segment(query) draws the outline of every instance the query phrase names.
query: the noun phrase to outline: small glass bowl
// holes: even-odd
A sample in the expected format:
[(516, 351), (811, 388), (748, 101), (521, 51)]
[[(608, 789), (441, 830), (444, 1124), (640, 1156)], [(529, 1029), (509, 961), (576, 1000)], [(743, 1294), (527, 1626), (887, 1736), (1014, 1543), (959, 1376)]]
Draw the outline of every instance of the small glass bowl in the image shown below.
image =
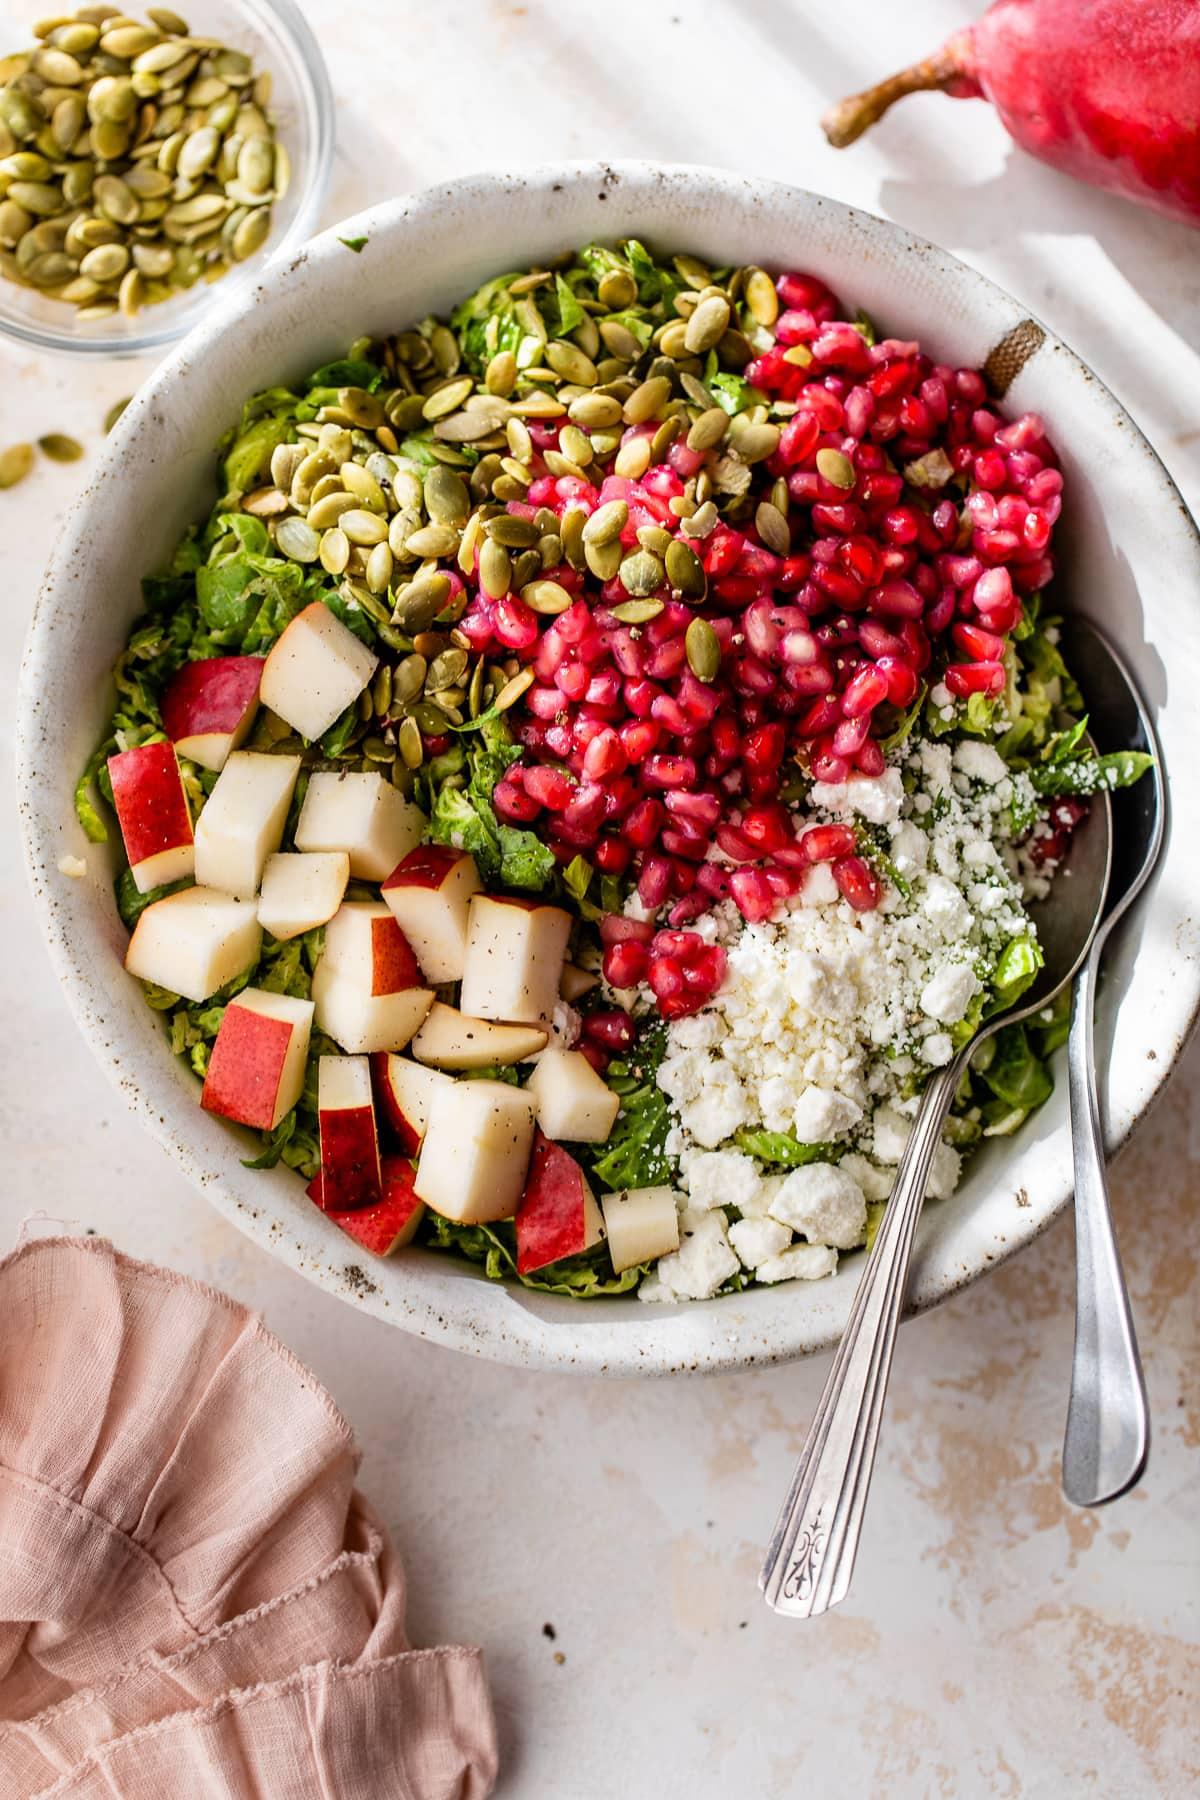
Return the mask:
[[(274, 204), (272, 232), (260, 252), (212, 283), (200, 282), (171, 299), (143, 308), (134, 318), (115, 313), (96, 321), (78, 320), (74, 308), (0, 276), (0, 334), (45, 351), (113, 357), (157, 351), (183, 337), (213, 305), (240, 292), (257, 278), (266, 262), (298, 245), (313, 233), (331, 173), (335, 134), (334, 100), (328, 72), (315, 37), (294, 0), (179, 0), (179, 7), (194, 34), (214, 37), (252, 56), (256, 69), (272, 74), (271, 114), (291, 160), (291, 181), (285, 196)], [(0, 42), (0, 57), (33, 43), (32, 24), (47, 13), (46, 0), (21, 0), (5, 9), (5, 38), (17, 34), (13, 42)], [(129, 16), (142, 17), (145, 8), (130, 0)]]

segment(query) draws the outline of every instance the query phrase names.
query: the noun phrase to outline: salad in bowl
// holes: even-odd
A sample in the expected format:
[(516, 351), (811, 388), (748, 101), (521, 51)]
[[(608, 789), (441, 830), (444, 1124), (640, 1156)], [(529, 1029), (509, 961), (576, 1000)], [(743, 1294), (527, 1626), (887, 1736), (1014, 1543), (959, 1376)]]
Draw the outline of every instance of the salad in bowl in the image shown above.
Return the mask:
[[(1091, 792), (1137, 779), (1145, 757), (1095, 754), (1054, 626), (1054, 543), (1064, 479), (1040, 418), (1005, 414), (980, 371), (947, 366), (915, 341), (893, 339), (813, 272), (716, 266), (625, 239), (490, 279), (452, 311), (358, 343), (302, 381), (254, 394), (218, 449), (218, 501), (155, 578), (116, 672), (117, 708), (76, 792), (79, 820), (94, 840), (118, 826), (127, 861), (116, 882), (129, 968), (197, 1082), (202, 1107), (258, 1135), (249, 1166), (285, 1165), (349, 1238), (382, 1255), (414, 1242), (476, 1263), (487, 1275), (574, 1296), (676, 1302), (826, 1275), (873, 1237), (926, 1079), (1034, 980), (1042, 959), (1028, 903), (1045, 898)], [(1067, 1031), (1059, 1006), (983, 1045), (959, 1091), (929, 1189), (948, 1200), (975, 1145), (1016, 1131), (1052, 1090), (1048, 1058)]]

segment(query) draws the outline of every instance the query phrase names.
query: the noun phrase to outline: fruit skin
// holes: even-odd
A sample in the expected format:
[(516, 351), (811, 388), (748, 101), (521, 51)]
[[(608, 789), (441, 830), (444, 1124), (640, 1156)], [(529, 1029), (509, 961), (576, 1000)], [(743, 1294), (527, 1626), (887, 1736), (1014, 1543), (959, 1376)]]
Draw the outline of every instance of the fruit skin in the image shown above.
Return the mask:
[(1031, 154), (1072, 177), (1126, 197), (1192, 225), (1200, 225), (1200, 9), (1193, 0), (998, 0), (974, 26), (951, 37), (935, 55), (872, 89), (841, 102), (822, 118), (823, 129), (835, 148), (848, 145), (905, 93), (937, 88), (955, 98), (984, 97), (992, 102), (1013, 139)]
[(227, 1004), (211, 1053), (201, 1098), (203, 1109), (259, 1130), (272, 1131), (299, 1100), (302, 1091), (313, 1015), (313, 1002), (248, 987)]
[(527, 1180), (514, 1220), (517, 1244), (517, 1274), (525, 1275), (569, 1256), (584, 1252), (603, 1238), (605, 1229), (600, 1209), (578, 1162), (539, 1130), (535, 1130)]
[(319, 1192), (321, 1209), (342, 1211), (377, 1203), (382, 1197), (382, 1179), (369, 1067), (365, 1056), (321, 1056), (318, 1071), (318, 1108), (322, 1179)]
[(474, 859), (464, 851), (426, 843), (408, 852), (382, 884), (382, 896), (415, 948), (426, 976), (434, 985), (461, 979), (466, 951), (469, 899), (482, 888)]
[(160, 708), (164, 729), (180, 753), (212, 772), (220, 772), (230, 752), (238, 747), (248, 733), (257, 709), (264, 658), (252, 656), (229, 656), (184, 663), (172, 678), (163, 693)]
[(425, 1135), (430, 1107), (436, 1090), (451, 1083), (453, 1077), (403, 1056), (384, 1052), (371, 1054), (370, 1063), (378, 1113), (403, 1151), (415, 1156)]
[(356, 1209), (330, 1210), (323, 1206), (322, 1173), (318, 1172), (306, 1189), (309, 1197), (342, 1230), (357, 1243), (375, 1255), (386, 1256), (411, 1242), (425, 1214), (425, 1205), (414, 1193), (414, 1169), (404, 1156), (384, 1156), (381, 1162), (382, 1196), (379, 1201)]
[(170, 743), (158, 742), (129, 749), (109, 756), (107, 765), (120, 828), (135, 885), (144, 893), (193, 873), (195, 861), (193, 827), (175, 749)]

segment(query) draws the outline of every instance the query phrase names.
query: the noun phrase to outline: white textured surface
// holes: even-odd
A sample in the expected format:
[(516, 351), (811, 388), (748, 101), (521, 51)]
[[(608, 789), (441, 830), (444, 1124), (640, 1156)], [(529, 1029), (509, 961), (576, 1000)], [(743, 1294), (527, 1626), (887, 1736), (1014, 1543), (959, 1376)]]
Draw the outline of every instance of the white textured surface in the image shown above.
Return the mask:
[[(904, 1332), (868, 1532), (851, 1601), (827, 1621), (797, 1627), (764, 1614), (754, 1587), (758, 1558), (827, 1363), (659, 1387), (539, 1376), (467, 1361), (398, 1335), (299, 1281), (219, 1220), (124, 1114), (57, 997), (22, 885), (11, 880), (3, 902), (11, 968), (1, 1112), (7, 1168), (0, 1238), (37, 1208), (111, 1234), (122, 1247), (220, 1284), (255, 1306), (334, 1391), (365, 1442), (364, 1480), (410, 1563), (414, 1637), (476, 1636), (488, 1647), (506, 1754), (505, 1792), (525, 1800), (654, 1794), (826, 1793), (1182, 1796), (1198, 1779), (1186, 1695), (1196, 1682), (1196, 1541), (1187, 1497), (1197, 1443), (1194, 1218), (1200, 1144), (1188, 1124), (1200, 1087), (1198, 1053), (1118, 1166), (1114, 1186), (1147, 1360), (1157, 1435), (1150, 1473), (1137, 1494), (1100, 1514), (1069, 1513), (1059, 1497), (1056, 1468), (1070, 1340), (1069, 1227), (1060, 1226), (993, 1278)], [(881, 211), (947, 245), (1022, 297), (1095, 366), (1150, 434), (1195, 509), (1200, 505), (1200, 305), (1195, 234), (1068, 183), (1019, 156), (984, 107), (918, 98), (853, 153), (827, 152), (813, 122), (823, 102), (937, 42), (968, 9), (924, 0), (905, 9), (779, 3), (629, 5), (585, 8), (448, 4), (416, 14), (373, 0), (350, 9), (307, 0), (306, 11), (328, 43), (343, 135), (329, 218), (409, 187), (522, 156), (635, 155), (706, 160), (798, 182)], [(136, 382), (136, 365), (93, 373), (0, 348), (0, 443), (59, 429), (96, 444), (105, 407)], [(8, 681), (56, 519), (87, 469), (45, 465), (20, 489), (0, 496)]]

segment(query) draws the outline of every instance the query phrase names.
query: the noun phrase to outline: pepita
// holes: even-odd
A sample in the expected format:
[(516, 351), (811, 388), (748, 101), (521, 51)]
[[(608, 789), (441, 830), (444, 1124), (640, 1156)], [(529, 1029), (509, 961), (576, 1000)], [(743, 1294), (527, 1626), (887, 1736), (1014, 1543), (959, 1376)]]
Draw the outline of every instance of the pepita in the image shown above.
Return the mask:
[(30, 443), (18, 443), (0, 451), (0, 491), (14, 486), (28, 475), (34, 463), (34, 449)]
[(617, 575), (626, 592), (636, 599), (652, 596), (663, 584), (665, 571), (662, 561), (650, 551), (639, 550), (624, 558), (619, 565)]
[(512, 575), (512, 563), (507, 549), (496, 539), (488, 537), (480, 547), (478, 568), (479, 582), (485, 594), (492, 599), (499, 599), (509, 591)]
[(698, 452), (713, 448), (723, 440), (729, 425), (729, 416), (722, 407), (714, 406), (702, 412), (691, 425), (686, 441), (689, 449)]
[(613, 616), (625, 624), (643, 624), (658, 616), (664, 609), (664, 602), (658, 598), (638, 598), (619, 603), (611, 609)]
[(587, 520), (583, 528), (582, 536), (584, 545), (593, 549), (603, 547), (618, 539), (627, 522), (629, 513), (628, 504), (623, 500), (613, 500), (598, 508)]
[(427, 629), (442, 610), (450, 596), (450, 580), (448, 574), (436, 573), (410, 584), (398, 597), (392, 617), (395, 624), (413, 636)]
[(817, 470), (824, 480), (841, 489), (847, 490), (855, 486), (856, 476), (854, 466), (848, 457), (843, 452), (829, 447), (817, 450), (815, 461)]
[(493, 703), (499, 712), (503, 712), (511, 708), (516, 702), (533, 684), (535, 678), (533, 670), (526, 668), (510, 678), (499, 690)]
[(771, 278), (761, 268), (753, 268), (747, 274), (743, 283), (742, 294), (746, 306), (756, 323), (765, 328), (771, 327), (778, 317), (779, 307), (778, 296)]
[(424, 756), (424, 747), (420, 728), (415, 717), (409, 716), (402, 720), (397, 733), (397, 743), (401, 758), (407, 767), (414, 770), (421, 766)]
[(673, 537), (666, 550), (664, 558), (666, 576), (672, 588), (684, 598), (695, 601), (703, 599), (707, 591), (707, 577), (699, 555), (678, 537)]
[(698, 680), (709, 683), (714, 680), (719, 670), (721, 661), (721, 646), (715, 630), (708, 620), (701, 617), (695, 617), (689, 622), (685, 635), (685, 652), (689, 667)]
[(62, 463), (70, 463), (81, 459), (85, 453), (83, 447), (75, 438), (61, 434), (48, 434), (38, 439), (38, 445), (44, 454), (54, 461)]
[(520, 598), (535, 612), (546, 615), (556, 615), (566, 611), (572, 603), (572, 595), (558, 583), (552, 580), (536, 579), (520, 587)]
[(320, 553), (320, 539), (317, 532), (303, 520), (292, 517), (283, 520), (276, 530), (275, 539), (277, 547), (289, 560), (305, 564), (317, 561)]

